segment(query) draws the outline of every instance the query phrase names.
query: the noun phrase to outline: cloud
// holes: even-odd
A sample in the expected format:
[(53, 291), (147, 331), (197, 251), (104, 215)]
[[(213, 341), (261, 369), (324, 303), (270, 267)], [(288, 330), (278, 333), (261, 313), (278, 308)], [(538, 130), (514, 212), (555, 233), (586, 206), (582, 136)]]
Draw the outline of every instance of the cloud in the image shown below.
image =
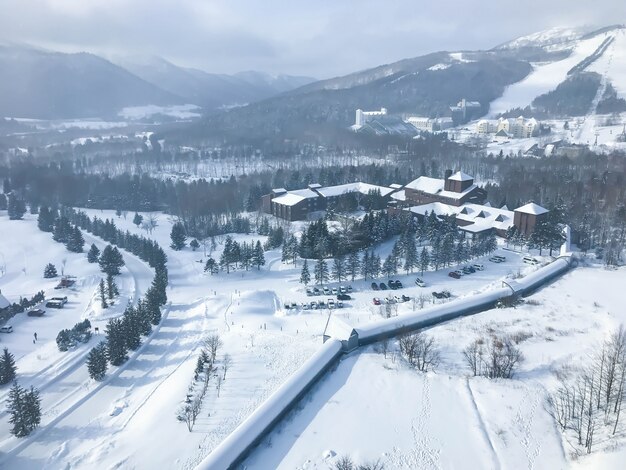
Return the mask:
[(428, 2), (417, 0), (320, 0), (314, 1), (290, 0), (23, 0), (0, 0), (0, 34), (7, 40), (67, 51), (88, 51), (107, 54), (160, 55), (178, 64), (202, 68), (209, 71), (230, 73), (242, 70), (257, 70), (328, 77), (434, 51), (489, 48), (514, 37), (551, 27), (587, 24), (603, 25), (626, 21), (626, 14), (619, 0), (598, 0), (592, 4), (562, 0), (541, 1), (531, 0), (522, 3), (451, 0), (440, 2)]

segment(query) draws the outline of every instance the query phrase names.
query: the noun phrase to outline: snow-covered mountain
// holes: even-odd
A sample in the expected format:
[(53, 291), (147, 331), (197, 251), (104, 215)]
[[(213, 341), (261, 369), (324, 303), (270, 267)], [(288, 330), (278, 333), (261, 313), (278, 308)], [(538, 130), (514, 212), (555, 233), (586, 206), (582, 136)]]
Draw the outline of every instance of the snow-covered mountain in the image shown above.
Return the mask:
[(434, 117), (450, 115), (450, 108), (463, 98), (481, 102), (480, 115), (493, 116), (522, 112), (541, 118), (551, 118), (626, 111), (626, 67), (624, 59), (626, 52), (626, 31), (623, 26), (616, 25), (593, 30), (589, 28), (556, 28), (518, 38), (486, 51), (436, 52), (309, 84), (277, 97), (209, 117), (210, 128), (216, 132), (258, 137), (279, 132), (299, 135), (324, 128), (344, 128), (354, 124), (354, 110), (387, 108), (390, 114), (409, 114)]

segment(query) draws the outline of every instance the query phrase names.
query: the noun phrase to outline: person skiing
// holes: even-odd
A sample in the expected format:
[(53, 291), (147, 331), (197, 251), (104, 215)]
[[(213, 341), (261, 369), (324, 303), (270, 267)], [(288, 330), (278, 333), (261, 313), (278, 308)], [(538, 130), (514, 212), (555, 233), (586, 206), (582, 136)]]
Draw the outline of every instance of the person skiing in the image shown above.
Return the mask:
[(34, 336), (34, 340), (37, 341), (38, 337), (37, 333), (35, 331)]

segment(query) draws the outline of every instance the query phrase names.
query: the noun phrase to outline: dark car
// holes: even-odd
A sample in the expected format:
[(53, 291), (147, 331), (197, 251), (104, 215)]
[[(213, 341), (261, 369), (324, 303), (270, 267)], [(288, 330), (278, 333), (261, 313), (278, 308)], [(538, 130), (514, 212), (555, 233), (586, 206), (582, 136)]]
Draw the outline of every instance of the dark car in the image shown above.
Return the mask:
[(451, 277), (455, 279), (460, 279), (461, 277), (461, 275), (454, 271), (448, 273), (449, 277)]
[(441, 291), (440, 294), (442, 297), (443, 298), (450, 298), (451, 295), (449, 291)]
[(401, 281), (398, 280), (396, 281), (395, 282), (396, 289), (400, 289), (403, 288), (403, 283), (402, 285)]
[(384, 283), (380, 283), (380, 290), (388, 290), (388, 288), (386, 284)]
[(337, 300), (341, 300), (342, 301), (347, 300), (351, 300), (351, 296), (347, 294), (338, 294), (337, 296)]
[(403, 294), (402, 297), (401, 295), (403, 301), (405, 302), (410, 300), (410, 297)]
[(62, 309), (64, 305), (64, 302), (61, 300), (50, 300), (44, 305), (48, 308), (51, 308)]
[(397, 289), (396, 282), (395, 280), (389, 280), (388, 283), (388, 287), (392, 290), (393, 290)]
[(372, 282), (371, 284), (371, 288), (374, 290), (379, 290), (379, 287), (377, 283), (376, 282)]
[(473, 267), (469, 266), (465, 266), (467, 267), (463, 267), (462, 270), (464, 274), (472, 274), (476, 272), (476, 271)]
[(438, 299), (441, 299), (442, 297), (440, 293), (438, 292), (433, 291), (432, 294), (432, 296)]
[(31, 317), (40, 317), (44, 315), (45, 311), (41, 309), (35, 309), (28, 311), (27, 315)]

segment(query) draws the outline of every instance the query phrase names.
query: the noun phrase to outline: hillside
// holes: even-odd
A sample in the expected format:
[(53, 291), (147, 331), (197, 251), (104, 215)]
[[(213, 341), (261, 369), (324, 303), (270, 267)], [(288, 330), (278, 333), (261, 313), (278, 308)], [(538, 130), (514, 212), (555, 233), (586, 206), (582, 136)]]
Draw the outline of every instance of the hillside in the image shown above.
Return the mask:
[(100, 117), (113, 116), (123, 107), (151, 104), (161, 105), (184, 104), (183, 99), (141, 79), (120, 67), (100, 57), (86, 53), (67, 54), (35, 49), (22, 46), (0, 46), (0, 116), (52, 119), (61, 117), (68, 118)]
[[(354, 110), (387, 108), (390, 114), (401, 115), (408, 114), (433, 117), (450, 115), (450, 107), (463, 98), (481, 102), (480, 114), (495, 116), (535, 104), (536, 108), (526, 110), (540, 117), (561, 117), (565, 115), (586, 115), (590, 110), (591, 104), (610, 99), (599, 107), (599, 111), (621, 109), (622, 103), (618, 102), (626, 90), (626, 72), (623, 57), (626, 46), (625, 29), (621, 26), (611, 26), (596, 30), (558, 28), (522, 37), (500, 45), (488, 51), (437, 52), (306, 85), (285, 94), (240, 108), (209, 116), (204, 121), (177, 133), (184, 138), (226, 135), (234, 139), (278, 136), (301, 137), (308, 134), (321, 136), (333, 130), (345, 129), (354, 123)], [(603, 90), (608, 89), (606, 96), (594, 96)], [(585, 95), (579, 96), (582, 81)], [(584, 81), (590, 76), (599, 78)], [(588, 72), (596, 75), (581, 75)]]
[(263, 99), (298, 87), (313, 82), (313, 78), (284, 75), (274, 76), (255, 71), (241, 72), (233, 75), (209, 73), (198, 69), (180, 67), (160, 57), (130, 57), (114, 59), (113, 61), (144, 80), (173, 94), (184, 98), (186, 102), (195, 104), (204, 108), (209, 109), (242, 105)]

